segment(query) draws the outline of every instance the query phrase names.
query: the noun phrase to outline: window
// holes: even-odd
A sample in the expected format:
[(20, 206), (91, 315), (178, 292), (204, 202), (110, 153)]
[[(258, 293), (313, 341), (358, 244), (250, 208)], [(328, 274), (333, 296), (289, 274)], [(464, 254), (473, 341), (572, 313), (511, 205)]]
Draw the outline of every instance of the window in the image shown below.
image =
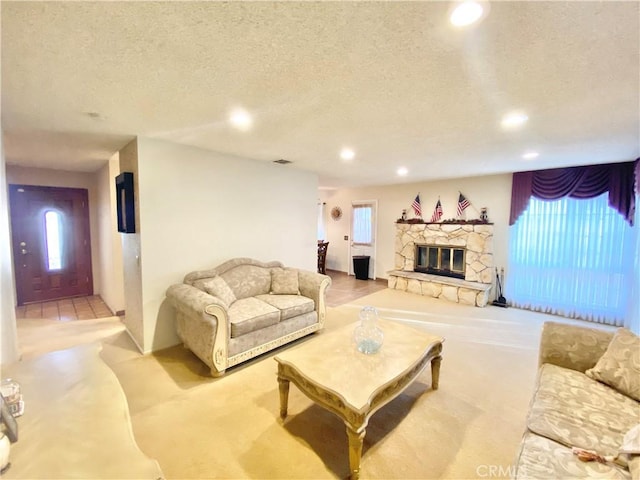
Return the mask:
[(324, 241), (327, 237), (326, 220), (326, 216), (325, 212), (326, 208), (326, 204), (321, 201), (318, 205), (317, 233), (317, 241), (323, 240)]
[(532, 197), (527, 209), (510, 229), (509, 268), (504, 294), (515, 306), (619, 326), (623, 324), (629, 300), (630, 287), (633, 282), (633, 230), (621, 215), (608, 205), (608, 193), (591, 199), (574, 199), (566, 197), (555, 201), (543, 201)]
[(372, 245), (373, 241), (373, 232), (372, 215), (373, 209), (371, 205), (361, 205), (353, 204), (353, 241), (354, 245)]
[(62, 230), (61, 213), (50, 210), (45, 213), (45, 241), (47, 257), (47, 267), (49, 271), (62, 270), (62, 242), (61, 238)]

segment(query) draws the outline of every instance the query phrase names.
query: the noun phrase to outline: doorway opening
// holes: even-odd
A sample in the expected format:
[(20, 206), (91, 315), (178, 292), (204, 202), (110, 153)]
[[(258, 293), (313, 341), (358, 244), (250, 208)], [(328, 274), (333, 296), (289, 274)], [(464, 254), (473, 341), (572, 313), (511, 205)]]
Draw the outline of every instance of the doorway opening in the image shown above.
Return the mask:
[(353, 260), (354, 257), (364, 258), (368, 257), (368, 267), (367, 278), (376, 280), (376, 255), (377, 213), (377, 200), (368, 200), (366, 201), (356, 201), (352, 202), (351, 218), (351, 240), (349, 249), (348, 270), (349, 274), (355, 274)]

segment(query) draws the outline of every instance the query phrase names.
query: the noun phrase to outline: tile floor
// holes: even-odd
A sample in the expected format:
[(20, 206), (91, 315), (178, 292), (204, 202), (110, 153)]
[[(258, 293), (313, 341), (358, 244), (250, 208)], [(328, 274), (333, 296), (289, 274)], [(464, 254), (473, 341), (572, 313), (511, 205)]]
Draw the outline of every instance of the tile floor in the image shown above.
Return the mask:
[[(61, 321), (82, 320), (109, 317), (114, 315), (98, 294), (93, 296), (71, 298), (54, 301), (24, 305), (16, 308), (16, 318), (52, 319)], [(361, 297), (387, 288), (387, 281), (382, 279), (374, 280), (357, 280), (354, 276), (350, 276), (343, 272), (327, 270), (327, 274), (332, 278), (332, 284), (327, 293), (327, 306), (334, 307), (348, 303)]]
[(332, 284), (328, 290), (326, 298), (327, 306), (334, 307), (348, 303), (359, 298), (381, 290), (386, 289), (388, 284), (387, 280), (380, 279), (374, 280), (357, 280), (354, 275), (350, 276), (343, 272), (327, 270), (327, 274), (332, 278)]
[(62, 321), (83, 320), (109, 317), (114, 315), (98, 294), (93, 296), (78, 297), (31, 304), (20, 306), (16, 308), (16, 318), (43, 319), (49, 319)]

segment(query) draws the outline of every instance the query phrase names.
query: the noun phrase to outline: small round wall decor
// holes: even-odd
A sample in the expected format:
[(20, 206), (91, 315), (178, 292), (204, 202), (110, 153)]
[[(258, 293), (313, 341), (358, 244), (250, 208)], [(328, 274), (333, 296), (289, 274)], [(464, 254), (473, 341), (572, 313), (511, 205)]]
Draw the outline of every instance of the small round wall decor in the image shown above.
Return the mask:
[(340, 207), (336, 206), (332, 208), (330, 213), (333, 220), (339, 220), (342, 216), (342, 211)]

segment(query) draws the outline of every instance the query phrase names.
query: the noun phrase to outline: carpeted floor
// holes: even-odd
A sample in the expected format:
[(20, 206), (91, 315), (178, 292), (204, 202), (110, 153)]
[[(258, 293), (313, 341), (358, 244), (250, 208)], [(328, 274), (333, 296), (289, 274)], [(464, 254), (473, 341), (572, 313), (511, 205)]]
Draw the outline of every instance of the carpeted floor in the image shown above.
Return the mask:
[[(25, 357), (20, 361), (2, 369), (3, 378), (10, 377), (19, 382), (25, 405), (24, 414), (18, 418), (18, 441), (11, 445), (9, 457), (10, 465), (1, 475), (3, 479), (105, 479), (157, 479), (163, 476), (159, 463), (143, 454), (136, 443), (132, 431), (127, 401), (118, 380), (111, 369), (100, 358), (101, 343), (94, 341), (69, 348)], [(77, 341), (88, 338), (86, 329), (78, 337), (67, 327), (64, 331)], [(111, 330), (116, 326), (94, 323), (97, 332)], [(52, 335), (53, 345), (62, 345), (61, 340)], [(32, 340), (39, 339), (42, 346), (45, 337), (34, 334)], [(37, 347), (35, 343), (31, 345), (33, 353)]]
[[(507, 475), (524, 428), (525, 417), (535, 378), (539, 332), (543, 321), (560, 319), (514, 309), (468, 307), (391, 290), (382, 290), (352, 303), (328, 309), (326, 331), (355, 321), (362, 305), (376, 305), (382, 317), (403, 322), (445, 337), (439, 391), (431, 390), (429, 368), (403, 394), (374, 414), (367, 429), (361, 467), (361, 478), (384, 479), (483, 478), (491, 466)], [(157, 460), (167, 479), (286, 479), (344, 478), (349, 474), (345, 426), (332, 414), (315, 405), (291, 385), (288, 418), (284, 424), (278, 420), (279, 400), (274, 352), (229, 370), (223, 378), (209, 378), (207, 367), (181, 345), (146, 356), (139, 356), (126, 332), (120, 330), (98, 339), (102, 347), (99, 356), (117, 376), (127, 399), (135, 440), (146, 456)], [(313, 335), (298, 342), (313, 341)]]
[[(408, 319), (413, 326), (446, 336), (439, 391), (431, 391), (429, 369), (402, 395), (374, 415), (367, 430), (362, 463), (362, 478), (475, 478), (484, 472), (482, 465), (502, 465), (506, 469), (513, 459), (521, 436), (536, 369), (539, 316), (529, 326), (518, 320), (493, 320), (507, 312), (494, 308), (481, 310), (426, 299), (402, 292), (383, 290), (352, 304), (330, 309), (328, 313), (327, 330), (356, 320), (360, 305), (374, 304), (385, 318)], [(283, 426), (278, 420), (279, 399), (276, 377), (275, 352), (231, 370), (221, 379), (209, 379), (207, 368), (189, 352), (178, 346), (155, 355), (118, 362), (108, 342), (103, 347), (102, 357), (120, 380), (129, 402), (135, 436), (140, 447), (147, 455), (158, 460), (167, 478), (345, 478), (348, 474), (347, 440), (344, 426), (338, 418), (316, 406), (292, 385), (289, 404), (290, 415)]]

